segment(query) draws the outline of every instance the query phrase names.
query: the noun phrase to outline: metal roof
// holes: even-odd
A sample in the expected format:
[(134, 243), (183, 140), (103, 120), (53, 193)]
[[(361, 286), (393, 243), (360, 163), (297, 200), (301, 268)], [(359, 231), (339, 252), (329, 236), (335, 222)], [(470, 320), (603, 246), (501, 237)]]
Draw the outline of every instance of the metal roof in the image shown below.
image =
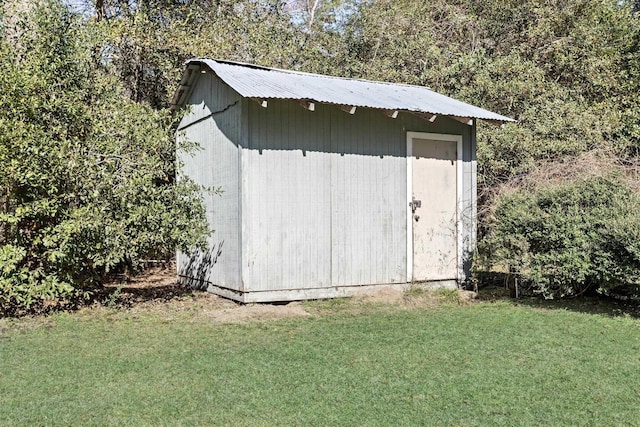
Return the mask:
[(196, 77), (190, 70), (196, 68), (209, 69), (227, 84), (244, 97), (263, 100), (272, 99), (288, 99), (394, 111), (406, 111), (434, 115), (451, 116), (464, 119), (473, 118), (501, 122), (513, 122), (511, 118), (462, 102), (435, 92), (426, 87), (337, 77), (270, 68), (235, 62), (200, 58), (187, 61), (187, 71), (173, 102), (177, 106), (185, 102), (191, 81)]

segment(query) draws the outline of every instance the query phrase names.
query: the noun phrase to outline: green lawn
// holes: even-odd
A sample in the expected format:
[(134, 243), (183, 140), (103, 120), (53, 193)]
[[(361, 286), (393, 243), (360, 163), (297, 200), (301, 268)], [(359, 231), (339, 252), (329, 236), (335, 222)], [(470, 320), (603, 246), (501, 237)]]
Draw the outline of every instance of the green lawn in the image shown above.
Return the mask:
[(173, 316), (103, 310), (92, 314), (61, 314), (36, 322), (5, 322), (0, 329), (0, 425), (98, 425), (231, 425), (235, 426), (272, 425), (383, 425), (518, 425), (640, 425), (640, 320), (628, 316), (616, 317), (559, 309), (542, 309), (503, 302), (409, 310), (370, 305), (354, 311), (345, 304), (313, 303), (307, 306), (315, 315), (308, 317), (237, 324), (216, 324), (187, 312)]

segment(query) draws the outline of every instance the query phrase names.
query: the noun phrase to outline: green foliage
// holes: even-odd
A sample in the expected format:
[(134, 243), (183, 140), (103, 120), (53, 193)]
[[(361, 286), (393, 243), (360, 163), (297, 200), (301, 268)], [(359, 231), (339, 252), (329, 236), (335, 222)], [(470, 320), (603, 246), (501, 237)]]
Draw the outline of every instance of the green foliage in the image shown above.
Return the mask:
[(136, 2), (134, 7), (121, 0), (80, 0), (87, 11), (95, 12), (94, 19), (88, 20), (85, 24), (92, 34), (96, 52), (95, 65), (118, 79), (126, 89), (127, 95), (134, 101), (146, 103), (156, 108), (167, 108), (181, 75), (184, 61), (193, 57), (208, 57), (242, 61), (267, 65), (288, 66), (299, 56), (298, 51), (303, 42), (303, 34), (291, 23), (291, 17), (287, 12), (287, 2), (282, 0), (256, 1), (252, 0), (180, 1), (159, 0)]
[[(32, 290), (50, 278), (48, 299), (89, 289), (108, 275), (124, 268), (135, 269), (140, 259), (166, 257), (176, 248), (185, 249), (201, 242), (207, 230), (197, 187), (188, 181), (175, 181), (173, 118), (162, 109), (168, 106), (185, 59), (199, 55), (308, 71), (424, 85), (446, 94), (516, 118), (519, 122), (500, 128), (478, 123), (478, 158), (481, 232), (505, 235), (506, 231), (492, 230), (503, 210), (494, 208), (490, 223), (484, 215), (496, 201), (499, 187), (505, 183), (515, 187), (544, 161), (564, 161), (602, 148), (627, 163), (636, 163), (640, 150), (640, 20), (636, 14), (638, 1), (560, 0), (544, 3), (537, 1), (466, 0), (419, 2), (412, 0), (183, 0), (153, 0), (133, 2), (122, 0), (41, 1), (7, 0), (0, 7), (0, 109), (0, 242), (7, 265), (1, 276), (6, 301), (17, 301), (18, 284)], [(610, 232), (630, 220), (613, 216), (603, 220)], [(37, 305), (38, 298), (20, 290), (25, 306)], [(70, 3), (85, 10), (82, 17), (71, 15), (66, 9)], [(613, 282), (628, 273), (616, 272)]]
[(27, 308), (39, 303), (44, 299), (50, 300), (72, 297), (75, 293), (73, 287), (66, 283), (59, 281), (56, 276), (44, 274), (41, 269), (35, 271), (22, 266), (26, 256), (26, 252), (24, 248), (11, 245), (2, 245), (0, 249), (0, 264), (3, 268), (0, 272), (0, 311), (12, 314), (19, 313), (21, 308)]
[(463, 0), (426, 2), (379, 0), (364, 3), (351, 21), (345, 36), (345, 47), (333, 62), (355, 76), (426, 85), (440, 92), (517, 119), (519, 123), (508, 125), (503, 131), (482, 123), (478, 127), (480, 193), (491, 193), (499, 184), (531, 171), (536, 162), (553, 158), (560, 160), (596, 148), (610, 147), (623, 155), (635, 152), (640, 143), (637, 118), (640, 114), (637, 95), (640, 88), (638, 47), (640, 43), (640, 20), (632, 14), (629, 6), (615, 1), (579, 0), (562, 0), (542, 4), (538, 1)]
[(490, 262), (510, 266), (533, 287), (534, 291), (550, 298), (578, 295), (591, 288), (600, 292), (606, 292), (621, 286), (638, 283), (640, 279), (640, 219), (637, 214), (640, 210), (640, 199), (619, 176), (611, 175), (603, 177), (593, 177), (543, 185), (532, 188), (517, 189), (499, 198), (489, 223), (490, 232), (483, 242), (481, 249)]
[[(345, 35), (345, 47), (334, 62), (354, 76), (426, 85), (446, 94), (517, 119), (517, 123), (499, 128), (480, 122), (478, 126), (478, 170), (480, 237), (486, 238), (480, 247), (480, 258), (493, 265), (513, 264), (546, 297), (572, 296), (591, 286), (605, 292), (618, 285), (632, 283), (638, 280), (637, 236), (637, 192), (625, 185), (611, 189), (612, 198), (606, 197), (605, 183), (586, 181), (577, 173), (558, 186), (530, 186), (532, 173), (547, 162), (569, 162), (585, 153), (605, 151), (624, 164), (637, 164), (640, 151), (640, 30), (640, 19), (634, 15), (631, 2), (588, 0), (528, 1), (468, 0), (420, 2), (408, 0), (379, 0), (364, 2), (352, 18)], [(503, 198), (500, 190), (504, 184), (516, 190)]]
[(170, 257), (177, 247), (184, 250), (202, 243), (208, 231), (198, 187), (188, 180), (175, 181), (174, 142), (171, 116), (167, 113), (130, 101), (119, 81), (92, 68), (92, 51), (86, 43), (86, 33), (76, 17), (68, 13), (62, 4), (52, 1), (31, 8), (26, 18), (17, 24), (17, 37), (9, 38), (10, 25), (6, 26), (0, 40), (0, 107), (3, 112), (0, 123), (0, 173), (0, 250), (6, 266), (0, 273), (0, 312), (34, 308), (46, 301), (77, 296), (97, 285), (109, 275), (125, 268), (135, 272), (143, 259)]
[(439, 288), (434, 291), (437, 296), (442, 303), (451, 305), (452, 304), (454, 305), (461, 304), (462, 301), (459, 293), (457, 289)]

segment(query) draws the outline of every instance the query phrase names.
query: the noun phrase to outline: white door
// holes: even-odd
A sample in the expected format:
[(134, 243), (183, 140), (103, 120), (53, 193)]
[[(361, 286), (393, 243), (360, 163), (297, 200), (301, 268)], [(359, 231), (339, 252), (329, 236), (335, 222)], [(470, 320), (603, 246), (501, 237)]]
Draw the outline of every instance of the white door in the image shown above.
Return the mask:
[(456, 135), (410, 134), (408, 141), (410, 148), (409, 162), (411, 171), (409, 187), (409, 222), (411, 226), (408, 232), (412, 233), (412, 261), (409, 277), (416, 281), (435, 280), (449, 280), (458, 278), (458, 222), (459, 151), (461, 144), (461, 137)]

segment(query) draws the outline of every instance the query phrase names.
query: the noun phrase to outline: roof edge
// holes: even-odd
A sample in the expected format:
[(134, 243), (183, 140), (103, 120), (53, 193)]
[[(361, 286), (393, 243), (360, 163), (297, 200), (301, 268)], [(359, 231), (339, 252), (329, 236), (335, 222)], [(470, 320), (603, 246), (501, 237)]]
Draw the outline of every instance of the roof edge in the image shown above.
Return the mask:
[[(483, 120), (495, 124), (503, 124), (511, 122), (517, 122), (516, 120), (455, 99), (438, 93), (424, 86), (354, 78), (326, 75), (268, 67), (244, 62), (207, 58), (192, 58), (184, 62), (185, 69), (183, 76), (171, 102), (170, 110), (174, 111), (180, 108), (188, 99), (201, 72), (204, 67), (216, 75), (232, 87), (230, 83), (211, 68), (209, 62), (242, 67), (265, 71), (272, 71), (301, 76), (307, 76), (328, 79), (347, 80), (375, 84), (425, 89), (435, 94), (449, 98), (455, 101), (489, 113), (492, 117), (468, 116), (472, 119)], [(398, 111), (420, 114), (426, 114), (450, 117), (460, 117), (454, 115), (418, 109), (409, 109), (397, 108)], [(295, 98), (283, 96), (261, 96), (262, 99), (302, 100), (302, 98)], [(343, 104), (319, 100), (306, 99), (320, 104), (337, 105), (338, 106)], [(355, 107), (382, 110), (386, 109), (372, 106), (354, 104)], [(253, 97), (239, 94), (247, 99)]]

